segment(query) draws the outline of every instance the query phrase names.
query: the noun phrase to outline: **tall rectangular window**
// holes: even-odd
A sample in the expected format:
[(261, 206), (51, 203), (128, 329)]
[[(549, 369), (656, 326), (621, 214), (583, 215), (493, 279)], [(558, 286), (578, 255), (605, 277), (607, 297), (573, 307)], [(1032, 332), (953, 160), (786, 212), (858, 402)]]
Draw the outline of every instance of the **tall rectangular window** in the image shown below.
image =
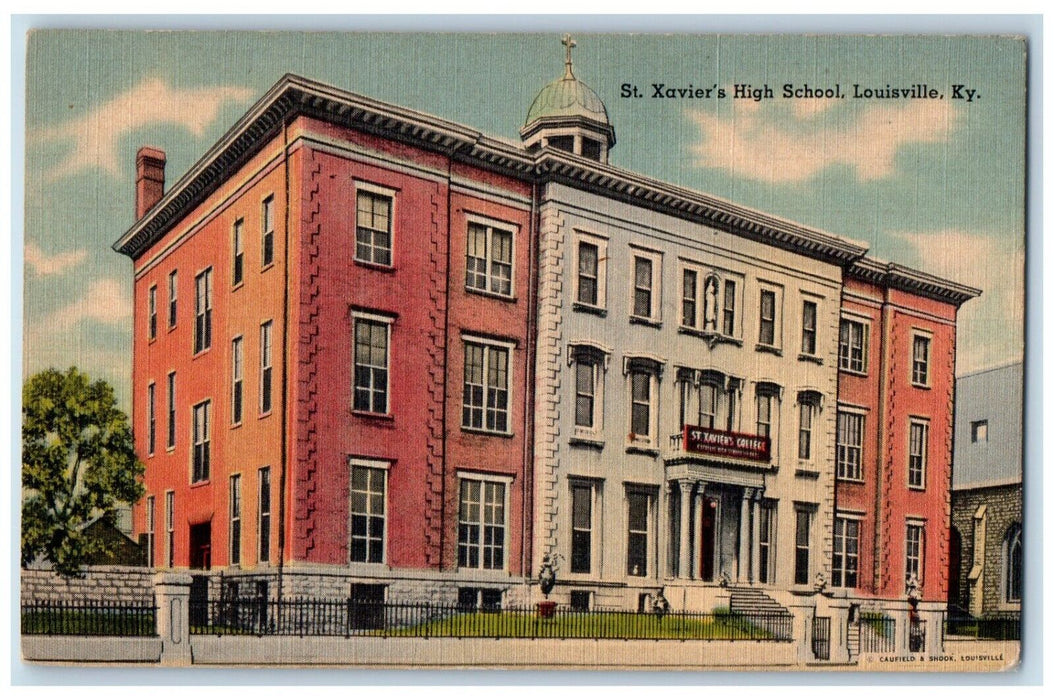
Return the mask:
[(501, 482), (467, 479), (461, 479), (460, 486), (458, 552), (458, 566), (464, 568), (504, 569), (504, 562), (506, 521), (505, 516), (505, 484)]
[(592, 569), (593, 517), (594, 489), (593, 484), (581, 482), (572, 482), (571, 487), (572, 506), (571, 573), (590, 573)]
[(920, 335), (913, 336), (912, 355), (912, 382), (917, 385), (924, 386), (928, 386), (929, 382), (929, 372), (930, 338)]
[(807, 461), (812, 459), (811, 441), (813, 416), (815, 411), (815, 406), (812, 402), (799, 399), (799, 423), (798, 456), (800, 460)]
[(195, 333), (194, 350), (195, 354), (211, 347), (212, 294), (212, 269), (208, 268), (195, 277)]
[(805, 355), (814, 356), (816, 351), (817, 309), (817, 302), (809, 301), (803, 301), (802, 318), (802, 332), (801, 353)]
[(232, 235), (232, 286), (237, 286), (243, 282), (244, 272), (244, 252), (243, 229), (243, 220), (239, 219), (233, 224)]
[(908, 523), (906, 529), (905, 558), (905, 578), (906, 582), (913, 578), (917, 580), (920, 588), (923, 582), (923, 565), (925, 549), (925, 536), (923, 523)]
[(211, 410), (210, 401), (207, 400), (193, 406), (192, 441), (193, 446), (192, 461), (192, 483), (195, 483), (208, 480), (210, 471), (210, 414)]
[(155, 565), (155, 496), (147, 496), (145, 504), (145, 531), (146, 566), (152, 569)]
[(795, 562), (794, 583), (800, 585), (809, 583), (810, 565), (810, 546), (812, 514), (811, 509), (799, 508), (795, 512), (796, 517), (795, 540)]
[(174, 564), (174, 492), (169, 491), (165, 493), (165, 560), (167, 568), (172, 568)]
[(577, 302), (583, 304), (591, 306), (597, 306), (599, 302), (599, 247), (591, 242), (580, 241), (578, 245), (578, 277)]
[(764, 437), (771, 437), (772, 415), (772, 405), (773, 395), (766, 393), (759, 393), (756, 398), (757, 404), (757, 410), (756, 435)]
[(513, 242), (513, 232), (492, 226), (475, 223), (469, 223), (468, 230), (466, 272), (466, 288), (493, 293), (505, 296), (512, 296)]
[(839, 412), (837, 416), (836, 455), (837, 478), (848, 480), (862, 480), (862, 452), (864, 425), (864, 416), (859, 414)]
[(776, 550), (775, 543), (776, 521), (776, 503), (772, 501), (762, 501), (759, 510), (758, 555), (758, 580), (762, 583), (773, 583), (775, 578), (775, 566)]
[(857, 581), (859, 553), (859, 529), (860, 521), (854, 518), (835, 517), (834, 546), (832, 566), (832, 585), (836, 587), (853, 588), (857, 586)]
[(379, 563), (384, 562), (386, 469), (352, 464), (351, 471), (351, 562)]
[(683, 272), (682, 287), (682, 325), (691, 328), (699, 328), (698, 315), (698, 304), (697, 300), (698, 288), (698, 273), (694, 270), (686, 269)]
[(263, 564), (269, 563), (270, 557), (271, 511), (271, 494), (270, 467), (259, 468), (258, 491), (258, 561)]
[(156, 396), (155, 385), (152, 381), (148, 386), (147, 396), (148, 422), (148, 453), (152, 455), (155, 451), (156, 439)]
[(382, 321), (357, 317), (354, 323), (355, 327), (354, 350), (354, 410), (384, 414), (389, 412), (388, 400), (389, 394), (389, 339), (390, 323)]
[(241, 475), (231, 475), (230, 480), (229, 507), (229, 560), (231, 565), (239, 565), (241, 552)]
[(722, 331), (724, 335), (729, 336), (735, 335), (735, 317), (736, 281), (727, 278), (724, 283), (724, 292), (722, 318)]
[(908, 486), (914, 489), (925, 489), (928, 449), (928, 439), (929, 425), (927, 421), (913, 419), (910, 423), (909, 440)]
[(243, 416), (243, 338), (239, 336), (232, 340), (231, 349), (231, 362), (232, 368), (231, 372), (232, 386), (231, 420), (234, 425), (241, 424)]
[(386, 266), (391, 266), (392, 256), (392, 222), (391, 218), (393, 198), (385, 195), (360, 189), (356, 196), (356, 239), (355, 260)]
[(718, 407), (719, 387), (713, 383), (705, 382), (699, 386), (699, 403), (698, 424), (702, 427), (712, 429), (716, 427), (716, 418)]
[(262, 267), (266, 267), (274, 262), (274, 196), (270, 195), (262, 201), (262, 230), (261, 237), (262, 249), (261, 262)]
[(762, 289), (760, 293), (759, 336), (759, 343), (763, 345), (771, 346), (775, 345), (776, 300), (776, 295), (774, 291), (770, 290)]
[(631, 440), (649, 442), (652, 438), (653, 391), (652, 382), (653, 375), (648, 371), (632, 371), (630, 375), (631, 393)]
[(627, 491), (627, 575), (643, 577), (648, 575), (649, 550), (649, 536), (651, 513), (651, 497), (648, 493), (640, 491)]
[(170, 329), (176, 326), (177, 320), (178, 271), (173, 270), (168, 276), (168, 326)]
[(260, 414), (266, 414), (272, 410), (272, 384), (273, 372), (272, 349), (272, 337), (273, 321), (265, 321), (260, 328)]
[(167, 400), (168, 414), (167, 437), (167, 448), (174, 448), (176, 439), (176, 372), (169, 372), (167, 376)]
[(510, 348), (501, 346), (465, 341), (465, 354), (462, 427), (504, 433), (509, 430), (510, 387), (509, 364)]
[(580, 358), (575, 364), (575, 426), (581, 428), (592, 429), (596, 428), (596, 394), (598, 365)]
[(647, 257), (634, 256), (634, 288), (633, 315), (638, 317), (649, 318), (653, 317), (653, 261)]
[(867, 346), (868, 326), (860, 321), (843, 318), (840, 323), (839, 334), (839, 369), (853, 372), (862, 373), (867, 372)]
[(157, 333), (157, 285), (152, 285), (148, 291), (148, 339), (155, 340)]

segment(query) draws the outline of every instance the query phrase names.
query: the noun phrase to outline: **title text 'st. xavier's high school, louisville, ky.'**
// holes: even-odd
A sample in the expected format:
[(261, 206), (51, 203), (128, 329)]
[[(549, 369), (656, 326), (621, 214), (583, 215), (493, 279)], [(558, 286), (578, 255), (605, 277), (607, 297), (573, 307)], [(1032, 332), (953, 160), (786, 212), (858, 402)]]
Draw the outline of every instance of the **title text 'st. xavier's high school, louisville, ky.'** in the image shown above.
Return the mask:
[(463, 125), (289, 74), (280, 80), (177, 182), (165, 191), (165, 153), (147, 147), (139, 151), (135, 222), (113, 247), (135, 262), (133, 421), (148, 494), (135, 509), (135, 526), (157, 568), (221, 569), (225, 576), (255, 581), (268, 596), (315, 594), (497, 605), (540, 600), (535, 578), (545, 556), (559, 567), (554, 599), (578, 607), (646, 608), (660, 593), (676, 608), (788, 606), (822, 588), (865, 606), (941, 606), (946, 601), (956, 313), (978, 290), (866, 255), (862, 244), (609, 165), (616, 134), (601, 98), (574, 75), (569, 48), (563, 75), (538, 92), (516, 142), (486, 135)]

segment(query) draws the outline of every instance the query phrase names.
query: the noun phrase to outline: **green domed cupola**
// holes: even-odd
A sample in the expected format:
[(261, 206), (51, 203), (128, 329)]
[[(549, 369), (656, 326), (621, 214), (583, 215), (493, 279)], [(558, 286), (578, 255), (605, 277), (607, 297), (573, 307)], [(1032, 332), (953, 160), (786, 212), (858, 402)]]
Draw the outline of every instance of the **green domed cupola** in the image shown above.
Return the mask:
[(609, 151), (615, 142), (614, 130), (609, 121), (605, 105), (593, 90), (574, 76), (570, 50), (577, 44), (565, 33), (562, 42), (566, 48), (565, 72), (563, 76), (545, 86), (535, 98), (530, 107), (521, 136), (528, 150), (533, 151), (546, 146), (574, 153), (590, 159), (606, 163)]

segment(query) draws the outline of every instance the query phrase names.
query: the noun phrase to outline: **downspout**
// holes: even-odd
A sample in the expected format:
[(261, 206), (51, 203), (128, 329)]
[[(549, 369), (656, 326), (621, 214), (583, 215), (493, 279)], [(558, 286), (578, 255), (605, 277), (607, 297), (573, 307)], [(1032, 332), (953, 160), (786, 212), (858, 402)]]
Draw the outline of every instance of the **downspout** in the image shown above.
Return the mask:
[(445, 235), (446, 249), (446, 257), (444, 275), (444, 303), (443, 340), (444, 346), (442, 376), (443, 385), (441, 418), (442, 432), (441, 438), (442, 446), (442, 454), (440, 468), (440, 524), (438, 569), (443, 572), (444, 564), (447, 523), (447, 504), (446, 500), (447, 488), (448, 439), (447, 414), (450, 404), (450, 395), (449, 358), (451, 347), (450, 310), (451, 298), (450, 294), (451, 264), (451, 228), (452, 205), (451, 201), (452, 179), (452, 167), (455, 147), (448, 152), (448, 166), (446, 188), (446, 231), (437, 233)]
[(881, 562), (882, 548), (883, 496), (884, 467), (887, 439), (886, 423), (889, 378), (889, 366), (892, 350), (890, 343), (891, 327), (891, 317), (888, 294), (888, 286), (883, 291), (883, 301), (880, 320), (881, 324), (880, 353), (878, 412), (877, 418), (878, 438), (876, 455), (874, 513), (873, 582), (875, 594), (880, 594), (883, 583)]
[(289, 396), (288, 389), (289, 319), (290, 245), (290, 195), (288, 118), (283, 121), (283, 149), (284, 205), (283, 302), (281, 375), (282, 379), (280, 417), (280, 480), (278, 550), (279, 554), (278, 571), (278, 601), (282, 600), (283, 577), (284, 571), (286, 531), (286, 501), (289, 428), (287, 424)]
[(527, 310), (527, 333), (525, 347), (524, 434), (524, 457), (522, 487), (521, 538), (521, 573), (529, 586), (532, 575), (532, 553), (530, 544), (533, 540), (533, 531), (527, 532), (533, 526), (533, 454), (534, 426), (533, 415), (535, 386), (534, 375), (535, 371), (536, 307), (534, 300), (534, 292), (537, 288), (537, 275), (536, 258), (539, 247), (537, 239), (539, 227), (538, 212), (539, 187), (536, 181), (531, 182), (531, 208), (529, 228), (528, 255), (528, 288), (526, 296)]

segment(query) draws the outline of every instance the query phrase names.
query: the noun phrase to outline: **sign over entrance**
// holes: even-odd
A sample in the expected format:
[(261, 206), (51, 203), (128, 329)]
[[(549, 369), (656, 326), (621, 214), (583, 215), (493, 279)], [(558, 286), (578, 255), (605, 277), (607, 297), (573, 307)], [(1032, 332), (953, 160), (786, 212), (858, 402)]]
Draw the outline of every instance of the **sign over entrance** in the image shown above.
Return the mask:
[(770, 461), (770, 437), (726, 431), (690, 425), (684, 425), (683, 447), (686, 452), (711, 454), (763, 462)]

